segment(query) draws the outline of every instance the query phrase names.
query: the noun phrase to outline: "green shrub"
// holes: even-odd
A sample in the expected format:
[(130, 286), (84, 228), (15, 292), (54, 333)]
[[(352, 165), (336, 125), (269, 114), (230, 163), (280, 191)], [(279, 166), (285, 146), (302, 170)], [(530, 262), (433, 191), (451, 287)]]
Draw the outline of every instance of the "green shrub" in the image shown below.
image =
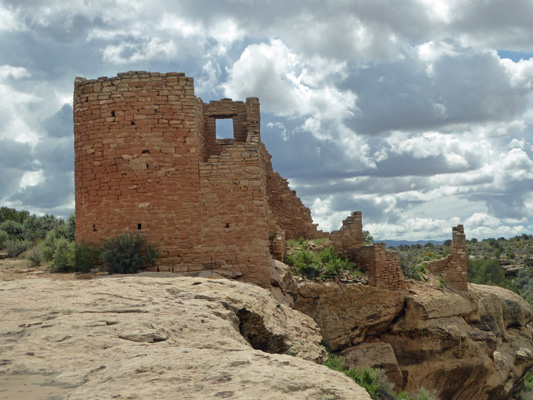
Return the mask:
[(413, 269), (408, 276), (409, 277), (414, 279), (418, 281), (426, 281), (428, 278), (427, 266), (423, 264), (421, 264)]
[(103, 249), (101, 254), (101, 258), (108, 272), (125, 274), (128, 273), (136, 273), (143, 268), (153, 264), (158, 257), (158, 253), (154, 246), (150, 244), (146, 244), (146, 240), (143, 235), (130, 233), (118, 235), (115, 239), (110, 239), (103, 244)]
[(52, 215), (40, 216), (32, 215), (25, 219), (22, 225), (24, 238), (35, 243), (45, 238), (48, 232), (52, 230), (61, 225), (64, 225), (64, 221), (61, 220)]
[(62, 273), (70, 272), (74, 272), (75, 262), (75, 243), (65, 238), (58, 238), (55, 243), (55, 250), (53, 254), (52, 260), (50, 264), (50, 268), (51, 272)]
[(0, 225), (0, 230), (6, 232), (11, 240), (23, 240), (24, 236), (23, 235), (23, 229), (22, 224), (19, 223), (11, 220), (7, 220), (9, 221), (2, 222)]
[(374, 242), (374, 238), (371, 236), (369, 231), (365, 230), (362, 232), (363, 238), (363, 242), (366, 244), (371, 244)]
[(69, 236), (71, 239), (71, 240), (75, 241), (75, 218), (74, 214), (71, 214), (68, 219), (67, 224)]
[(77, 272), (88, 273), (93, 268), (98, 265), (100, 261), (101, 251), (102, 251), (100, 247), (93, 244), (85, 243), (76, 244), (75, 249), (75, 271)]
[(284, 263), (291, 267), (295, 265), (296, 261), (294, 257), (293, 256), (286, 253), (284, 256)]
[(295, 247), (297, 245), (297, 241), (293, 239), (288, 239), (287, 242), (287, 246), (290, 248)]
[(338, 276), (343, 271), (350, 271), (356, 275), (359, 274), (354, 264), (345, 259), (341, 259), (335, 252), (333, 246), (326, 247), (317, 252), (308, 250), (306, 245), (304, 248), (298, 248), (289, 253), (284, 256), (284, 262), (291, 267), (296, 274), (308, 279), (314, 279), (320, 277), (324, 279), (332, 278)]
[(322, 268), (317, 264), (297, 264), (296, 267), (296, 273), (301, 276), (308, 279), (313, 279), (317, 278), (321, 276)]
[(44, 259), (44, 256), (41, 250), (38, 249), (34, 249), (29, 255), (28, 257), (27, 257), (30, 262), (30, 266), (32, 267), (36, 267), (41, 266), (42, 263)]
[(520, 400), (528, 400), (533, 399), (533, 375), (531, 370), (529, 370), (526, 374), (524, 380), (524, 384), (518, 398)]
[(0, 230), (0, 250), (4, 250), (6, 247), (8, 239), (9, 241), (9, 236), (7, 232)]
[(490, 285), (495, 285), (509, 289), (509, 290), (518, 291), (518, 290), (505, 276), (504, 270), (500, 265), (499, 259), (479, 259), (475, 260), (468, 260), (467, 268), (468, 272), (468, 281), (474, 283)]
[(315, 245), (321, 245), (325, 243), (328, 239), (329, 238), (322, 238), (318, 239), (314, 239), (313, 241)]
[(358, 384), (366, 389), (372, 399), (396, 399), (396, 396), (393, 390), (394, 385), (388, 381), (383, 371), (382, 370), (366, 367), (360, 372), (352, 368), (347, 368), (345, 358), (342, 356), (338, 356), (330, 355), (324, 365), (325, 365), (334, 370), (344, 373)]
[(394, 392), (394, 384), (389, 381), (386, 376), (384, 370), (372, 368), (367, 366), (360, 372), (352, 368), (348, 368), (346, 365), (345, 357), (341, 356), (337, 356), (330, 354), (329, 359), (323, 364), (332, 369), (343, 373), (367, 390), (371, 398), (375, 400), (434, 400), (437, 398), (425, 389), (421, 388), (414, 394), (409, 395), (403, 392), (398, 395)]
[(21, 254), (28, 250), (30, 248), (31, 248), (32, 243), (27, 241), (21, 240), (8, 240), (6, 243), (6, 249), (8, 256), (9, 257), (13, 258), (17, 257)]
[(47, 261), (51, 261), (52, 260), (56, 250), (58, 240), (63, 238), (69, 240), (67, 241), (72, 241), (72, 239), (68, 226), (64, 224), (60, 224), (53, 229), (47, 233), (44, 242), (44, 256)]
[(11, 220), (19, 223), (22, 224), (26, 218), (30, 215), (28, 211), (24, 210), (18, 211), (16, 209), (12, 209), (4, 206), (0, 208), (0, 223), (3, 223), (5, 221)]
[(434, 400), (436, 399), (436, 395), (430, 392), (424, 388), (419, 388), (418, 391), (413, 394), (408, 394), (404, 392), (400, 393), (397, 398), (400, 400)]

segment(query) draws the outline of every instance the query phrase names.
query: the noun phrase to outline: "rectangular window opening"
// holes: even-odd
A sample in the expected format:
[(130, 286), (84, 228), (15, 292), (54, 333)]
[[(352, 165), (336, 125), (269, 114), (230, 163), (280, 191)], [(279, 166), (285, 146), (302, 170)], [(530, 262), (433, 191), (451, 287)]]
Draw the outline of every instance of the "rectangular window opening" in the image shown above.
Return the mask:
[(215, 119), (216, 123), (216, 138), (219, 139), (233, 139), (234, 135), (233, 118), (217, 118)]
[(138, 223), (140, 224), (137, 224), (137, 229), (140, 230), (142, 229), (142, 224)]

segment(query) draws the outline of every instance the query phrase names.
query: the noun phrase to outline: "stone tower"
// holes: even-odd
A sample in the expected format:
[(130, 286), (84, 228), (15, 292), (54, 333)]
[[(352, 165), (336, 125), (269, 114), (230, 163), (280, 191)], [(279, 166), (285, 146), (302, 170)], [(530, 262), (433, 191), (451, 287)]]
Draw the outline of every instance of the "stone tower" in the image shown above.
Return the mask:
[[(245, 103), (225, 99), (204, 104), (200, 98), (195, 96), (193, 79), (182, 73), (152, 73), (139, 71), (119, 74), (112, 78), (103, 77), (95, 80), (76, 78), (74, 94), (76, 236), (78, 242), (89, 242), (98, 244), (121, 233), (132, 231), (144, 234), (161, 252), (157, 271), (189, 272), (205, 269), (219, 270), (263, 286), (269, 286), (269, 246), (272, 239), (286, 230), (293, 236), (303, 233), (306, 237), (321, 236), (312, 222), (309, 211), (289, 188), (288, 183), (272, 169), (269, 155), (260, 139), (260, 112), (258, 98), (248, 98)], [(233, 121), (234, 139), (216, 140), (216, 119), (229, 119)], [(287, 215), (295, 215), (296, 224), (283, 216)]]

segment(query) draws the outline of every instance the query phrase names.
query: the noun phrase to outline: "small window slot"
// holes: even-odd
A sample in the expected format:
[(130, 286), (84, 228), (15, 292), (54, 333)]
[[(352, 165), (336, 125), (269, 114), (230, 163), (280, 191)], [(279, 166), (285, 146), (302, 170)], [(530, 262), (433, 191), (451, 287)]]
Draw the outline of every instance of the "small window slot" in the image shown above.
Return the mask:
[(140, 223), (138, 224), (137, 225), (137, 229), (140, 230), (142, 229), (142, 224)]

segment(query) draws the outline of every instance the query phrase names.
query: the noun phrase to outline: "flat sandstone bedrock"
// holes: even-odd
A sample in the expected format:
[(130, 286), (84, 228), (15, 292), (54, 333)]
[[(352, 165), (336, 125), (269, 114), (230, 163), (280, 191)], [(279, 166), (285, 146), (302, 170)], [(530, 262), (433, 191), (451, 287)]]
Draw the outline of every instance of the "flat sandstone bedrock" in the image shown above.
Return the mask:
[[(366, 391), (345, 376), (316, 363), (325, 356), (318, 327), (312, 319), (275, 301), (268, 291), (252, 285), (221, 279), (185, 278), (115, 277), (85, 281), (54, 281), (47, 279), (16, 280), (0, 282), (0, 399), (18, 393), (28, 400), (41, 398), (38, 393), (53, 393), (57, 399), (105, 399), (109, 398), (152, 399), (195, 399), (218, 398), (243, 399), (371, 399)], [(255, 347), (286, 354), (273, 354), (253, 349), (243, 334), (253, 342)]]

